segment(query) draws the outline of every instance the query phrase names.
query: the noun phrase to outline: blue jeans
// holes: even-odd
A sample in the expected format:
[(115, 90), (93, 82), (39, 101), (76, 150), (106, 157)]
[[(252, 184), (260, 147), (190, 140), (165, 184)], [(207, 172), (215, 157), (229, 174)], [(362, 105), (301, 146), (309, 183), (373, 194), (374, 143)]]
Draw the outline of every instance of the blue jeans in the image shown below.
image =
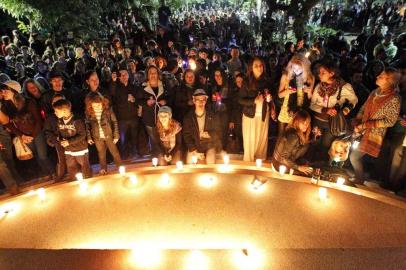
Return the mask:
[(35, 158), (43, 173), (47, 175), (51, 175), (54, 173), (53, 170), (53, 166), (52, 166), (47, 154), (47, 147), (44, 135), (42, 131), (33, 139), (33, 141), (27, 145), (31, 150), (33, 153)]

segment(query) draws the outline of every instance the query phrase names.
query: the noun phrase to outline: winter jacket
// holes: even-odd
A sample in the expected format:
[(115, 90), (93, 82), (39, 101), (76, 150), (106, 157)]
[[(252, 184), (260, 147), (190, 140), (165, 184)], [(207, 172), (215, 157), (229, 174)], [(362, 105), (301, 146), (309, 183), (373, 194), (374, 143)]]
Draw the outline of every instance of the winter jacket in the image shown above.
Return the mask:
[(34, 100), (26, 98), (24, 106), (20, 111), (18, 111), (12, 101), (3, 101), (1, 110), (9, 117), (12, 121), (6, 125), (6, 128), (10, 129), (12, 133), (18, 136), (26, 135), (31, 136), (35, 138), (42, 130), (43, 122), (39, 109), (36, 104)]
[(65, 123), (63, 119), (58, 119), (57, 127), (58, 129), (58, 135), (59, 141), (66, 140), (70, 143), (65, 149), (65, 153), (70, 152), (76, 152), (83, 151), (88, 149), (88, 145), (86, 137), (86, 126), (84, 120), (76, 117), (74, 114), (69, 121), (70, 122)]
[(286, 166), (286, 167), (291, 168), (297, 170), (299, 166), (297, 165), (296, 160), (303, 156), (306, 152), (308, 148), (309, 144), (301, 145), (299, 137), (296, 132), (296, 130), (290, 128), (285, 132), (283, 136), (279, 138), (276, 144), (275, 149), (273, 155), (273, 160), (275, 160), (279, 163)]
[[(131, 120), (138, 121), (138, 108), (137, 93), (137, 89), (134, 85), (130, 84), (126, 86), (120, 82), (118, 81), (110, 83), (110, 94), (112, 98), (113, 108), (118, 120)], [(130, 93), (134, 98), (136, 102), (130, 102), (129, 97)]]
[[(142, 108), (142, 120), (145, 125), (151, 127), (155, 127), (156, 123), (156, 117), (160, 106), (159, 101), (165, 100), (168, 104), (170, 98), (165, 85), (161, 82), (159, 82), (158, 87), (158, 92), (156, 95), (151, 87), (148, 82), (142, 84), (144, 88), (139, 92), (138, 99)], [(147, 106), (147, 101), (151, 99), (155, 100), (155, 103), (151, 106)]]
[(196, 150), (199, 152), (205, 152), (211, 148), (221, 149), (221, 141), (219, 136), (220, 132), (219, 121), (218, 117), (212, 111), (206, 110), (205, 122), (204, 131), (208, 133), (211, 138), (207, 139), (200, 139), (200, 135), (199, 128), (195, 112), (194, 110), (190, 110), (184, 119), (183, 130), (183, 137), (188, 151), (191, 152)]
[[(119, 135), (118, 122), (114, 112), (109, 109), (107, 109), (102, 112), (100, 121), (100, 125), (103, 131), (105, 139), (119, 139)], [(87, 139), (98, 140), (100, 139), (99, 123), (96, 117), (94, 116), (86, 116), (87, 130)]]
[[(240, 90), (239, 93), (239, 102), (243, 107), (243, 114), (248, 117), (250, 118), (254, 118), (255, 116), (256, 109), (255, 98), (260, 94), (262, 94), (265, 89), (269, 89), (270, 85), (270, 83), (265, 78), (261, 78), (263, 79), (258, 80), (256, 89), (248, 89), (248, 87), (244, 85)], [(265, 121), (267, 111), (268, 112), (271, 108), (272, 110), (272, 102), (268, 103), (264, 100), (263, 104), (262, 113), (262, 121)]]

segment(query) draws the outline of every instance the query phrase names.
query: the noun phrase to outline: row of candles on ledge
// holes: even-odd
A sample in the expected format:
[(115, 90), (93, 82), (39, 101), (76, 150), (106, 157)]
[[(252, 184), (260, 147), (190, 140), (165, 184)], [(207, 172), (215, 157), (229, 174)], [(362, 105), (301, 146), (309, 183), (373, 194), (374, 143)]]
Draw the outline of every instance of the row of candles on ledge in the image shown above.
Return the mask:
[[(119, 166), (119, 174), (123, 177), (128, 180), (131, 185), (136, 186), (139, 182), (137, 176), (134, 174), (127, 174), (125, 166)], [(250, 185), (253, 191), (262, 191), (267, 180), (268, 179), (260, 179), (260, 177), (254, 176), (253, 180), (251, 181)], [(77, 173), (76, 178), (78, 182), (80, 191), (83, 193), (89, 192), (90, 188), (88, 182), (84, 178), (82, 173)], [(36, 194), (40, 200), (42, 202), (46, 201), (46, 193), (44, 188), (40, 188), (35, 191), (32, 191), (28, 194), (31, 195)], [(213, 186), (215, 181), (214, 177), (204, 177), (200, 182), (202, 186), (209, 187)], [(170, 182), (170, 178), (168, 173), (164, 173), (161, 177), (159, 184), (161, 186), (169, 186)], [(318, 181), (320, 180), (320, 169), (316, 169), (312, 176), (311, 181), (312, 184), (318, 185)], [(324, 187), (319, 187), (319, 196), (320, 200), (324, 201), (328, 198), (327, 193), (327, 189)], [(11, 207), (2, 207), (0, 210), (0, 218), (7, 214), (13, 212)], [(279, 175), (284, 176), (287, 169), (283, 164), (279, 168)], [(342, 177), (338, 177), (336, 184), (339, 186), (343, 186), (346, 180)], [(223, 156), (224, 166), (228, 166), (230, 162), (230, 159), (228, 155)], [(176, 164), (177, 169), (181, 170), (183, 169), (183, 165), (182, 161), (178, 161)], [(257, 158), (256, 163), (256, 167), (262, 167), (262, 160)], [(158, 159), (153, 157), (152, 163), (155, 168), (158, 164)], [(291, 169), (289, 174), (293, 174), (293, 170)], [(197, 164), (197, 161), (192, 163)], [(191, 159), (196, 161), (197, 159)]]

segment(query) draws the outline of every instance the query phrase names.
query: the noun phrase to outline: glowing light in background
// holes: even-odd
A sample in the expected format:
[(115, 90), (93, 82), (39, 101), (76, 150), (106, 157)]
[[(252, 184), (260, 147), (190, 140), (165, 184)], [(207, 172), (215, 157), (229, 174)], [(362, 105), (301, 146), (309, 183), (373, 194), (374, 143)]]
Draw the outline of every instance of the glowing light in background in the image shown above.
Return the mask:
[(44, 202), (46, 199), (46, 193), (44, 188), (39, 188), (37, 191), (38, 198), (39, 198), (41, 202)]
[(168, 173), (163, 173), (158, 184), (161, 187), (168, 187), (170, 184), (170, 178)]
[(323, 187), (319, 187), (319, 196), (320, 200), (324, 201), (327, 200), (327, 188)]
[(131, 250), (131, 253), (129, 259), (130, 264), (137, 267), (148, 269), (152, 269), (157, 267), (161, 265), (162, 261), (162, 257), (163, 255), (161, 250), (156, 248), (145, 246), (143, 247), (136, 247)]
[(192, 250), (187, 256), (185, 262), (185, 270), (205, 270), (209, 269), (210, 263), (209, 259), (204, 253), (199, 250)]
[(237, 269), (258, 269), (264, 266), (265, 261), (265, 257), (263, 252), (259, 250), (255, 249), (243, 249), (241, 250), (235, 250), (232, 254), (232, 262), (236, 268)]
[(210, 175), (202, 175), (199, 179), (199, 185), (206, 188), (210, 188), (216, 185), (217, 184), (217, 180), (214, 176)]

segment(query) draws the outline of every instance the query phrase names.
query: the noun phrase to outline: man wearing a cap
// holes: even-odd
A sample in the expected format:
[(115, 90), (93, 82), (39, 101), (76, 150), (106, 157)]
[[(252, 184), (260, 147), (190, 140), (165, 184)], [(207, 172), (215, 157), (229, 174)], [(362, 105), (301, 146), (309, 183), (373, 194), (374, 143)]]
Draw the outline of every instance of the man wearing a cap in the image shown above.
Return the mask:
[(187, 163), (192, 163), (192, 157), (195, 156), (200, 160), (205, 160), (207, 164), (214, 164), (215, 162), (216, 149), (221, 149), (221, 142), (219, 136), (220, 132), (218, 124), (219, 120), (214, 114), (205, 107), (208, 97), (206, 93), (203, 89), (197, 89), (193, 94), (193, 102), (195, 106), (195, 109), (188, 112), (185, 117), (184, 120), (183, 134), (185, 143), (187, 148)]

